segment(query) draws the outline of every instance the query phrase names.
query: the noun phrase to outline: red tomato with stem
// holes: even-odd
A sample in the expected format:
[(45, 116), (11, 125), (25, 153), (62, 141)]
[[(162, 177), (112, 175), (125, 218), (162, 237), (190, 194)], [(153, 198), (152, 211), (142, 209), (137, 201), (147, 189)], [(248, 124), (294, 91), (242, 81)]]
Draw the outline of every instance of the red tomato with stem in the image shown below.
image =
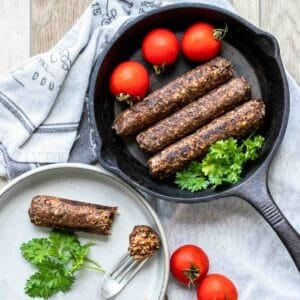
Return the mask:
[(111, 93), (120, 101), (130, 100), (131, 101), (137, 101), (143, 98), (146, 94), (149, 88), (149, 76), (147, 71), (143, 65), (136, 61), (125, 61), (127, 62), (120, 63), (113, 71), (110, 78), (109, 85)]
[(182, 51), (186, 58), (193, 61), (200, 62), (209, 60), (217, 56), (221, 49), (221, 41), (224, 37), (228, 30), (227, 24), (224, 29), (216, 29), (211, 25), (203, 22), (199, 22), (189, 27), (184, 33), (182, 40)]
[(208, 271), (209, 266), (209, 262), (208, 258), (206, 254), (202, 249), (197, 246), (193, 245), (184, 245), (176, 250), (172, 255), (170, 262), (171, 272), (176, 279), (181, 282), (190, 286), (191, 285), (196, 283), (203, 279), (206, 275)]
[(207, 276), (200, 282), (200, 283), (197, 290), (197, 299), (200, 300), (237, 300), (238, 298), (238, 293), (236, 288), (232, 281), (223, 275), (219, 274), (211, 274)]
[(164, 67), (172, 64), (177, 60), (179, 54), (180, 48), (179, 42), (175, 34), (171, 31), (167, 29), (163, 28), (157, 28), (148, 33), (144, 39), (142, 43), (142, 55), (145, 60), (151, 64), (152, 64), (155, 70), (156, 74), (158, 74), (163, 71)]

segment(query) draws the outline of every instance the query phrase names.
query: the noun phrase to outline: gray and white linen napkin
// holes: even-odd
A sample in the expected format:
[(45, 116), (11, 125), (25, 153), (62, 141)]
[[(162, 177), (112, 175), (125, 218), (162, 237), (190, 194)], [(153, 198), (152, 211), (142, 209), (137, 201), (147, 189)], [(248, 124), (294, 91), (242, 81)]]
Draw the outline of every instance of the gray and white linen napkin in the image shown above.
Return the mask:
[[(87, 110), (86, 95), (90, 73), (96, 58), (119, 28), (137, 15), (164, 5), (185, 2), (204, 2), (234, 11), (231, 5), (225, 0), (198, 1), (200, 0), (176, 1), (154, 0), (150, 1), (138, 0), (100, 0), (93, 2), (77, 23), (54, 48), (43, 54), (37, 55), (17, 68), (0, 77), (0, 175), (12, 178), (40, 164), (73, 161), (91, 163), (96, 160), (94, 143)], [(200, 245), (210, 256), (210, 273), (214, 272), (223, 273), (232, 279), (238, 288), (240, 299), (275, 300), (300, 300), (300, 277), (287, 252), (275, 234), (264, 220), (248, 204), (237, 198), (227, 198), (210, 203), (190, 205), (169, 203), (159, 200), (151, 199), (151, 203), (156, 209), (165, 227), (171, 252), (184, 243), (192, 243)], [(291, 98), (291, 110), (287, 132), (282, 145), (272, 165), (270, 175), (270, 188), (275, 199), (282, 210), (298, 231), (300, 230), (300, 203), (299, 199), (300, 191), (300, 134), (300, 89), (290, 76), (289, 83)], [(170, 300), (196, 299), (195, 292), (187, 290), (171, 279), (168, 290), (168, 296)]]

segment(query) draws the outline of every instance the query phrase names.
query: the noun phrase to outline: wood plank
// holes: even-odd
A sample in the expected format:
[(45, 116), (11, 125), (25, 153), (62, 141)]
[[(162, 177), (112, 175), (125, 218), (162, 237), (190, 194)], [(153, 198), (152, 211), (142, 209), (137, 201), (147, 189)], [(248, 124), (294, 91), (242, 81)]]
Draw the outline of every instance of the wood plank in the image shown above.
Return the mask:
[(300, 1), (290, 0), (265, 0), (260, 3), (261, 15), (261, 28), (275, 35), (279, 42), (283, 61), (287, 69), (300, 85), (300, 22), (299, 18), (300, 6)]
[[(0, 0), (0, 11), (1, 15), (0, 20), (0, 73), (3, 73), (16, 66), (23, 61), (29, 58), (30, 54), (30, 0)], [(7, 181), (6, 179), (0, 177), (0, 188), (6, 185)]]
[(90, 2), (90, 0), (32, 0), (32, 15), (31, 50), (31, 54), (33, 55), (47, 50), (53, 46), (72, 26), (82, 14)]
[(9, 69), (17, 65), (21, 62), (29, 57), (30, 53), (30, 0), (0, 0), (0, 11), (1, 15), (0, 20), (0, 54), (1, 52), (0, 61), (0, 73), (5, 72)]
[[(245, 18), (254, 24), (274, 34), (279, 40), (281, 46), (284, 62), (291, 73), (300, 83), (300, 70), (295, 63), (300, 54), (299, 50), (300, 44), (295, 42), (299, 38), (300, 30), (298, 29), (300, 25), (296, 15), (299, 10), (300, 1), (286, 0), (278, 0), (275, 2), (271, 0), (266, 0), (262, 1), (256, 0), (247, 1), (243, 0), (231, 0), (231, 2), (238, 12)], [(53, 0), (49, 1), (45, 0), (32, 0), (32, 38), (31, 42), (32, 48), (32, 55), (46, 50), (53, 46), (76, 21), (88, 4), (90, 0)], [(290, 32), (283, 31), (283, 28), (289, 28)], [(297, 29), (292, 32), (292, 25)], [(278, 17), (282, 21), (278, 23)]]
[(251, 1), (243, 0), (230, 0), (231, 3), (240, 15), (255, 25), (258, 26), (260, 25), (260, 1), (258, 0), (249, 0)]

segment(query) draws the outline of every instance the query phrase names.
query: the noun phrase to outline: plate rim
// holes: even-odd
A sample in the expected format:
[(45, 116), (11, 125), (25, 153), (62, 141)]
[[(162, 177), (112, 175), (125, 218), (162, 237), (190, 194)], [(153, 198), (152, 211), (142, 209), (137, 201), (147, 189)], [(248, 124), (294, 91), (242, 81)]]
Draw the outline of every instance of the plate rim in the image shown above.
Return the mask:
[(115, 175), (103, 171), (98, 167), (85, 164), (81, 163), (57, 163), (38, 167), (35, 169), (28, 171), (21, 175), (8, 182), (0, 191), (0, 203), (3, 196), (9, 192), (13, 188), (18, 184), (26, 179), (35, 175), (41, 173), (51, 170), (68, 169), (78, 169), (82, 171), (88, 171), (93, 172), (97, 174), (103, 175), (119, 183), (132, 192), (149, 213), (154, 220), (156, 225), (158, 228), (161, 240), (163, 246), (162, 249), (164, 257), (164, 271), (163, 280), (160, 293), (158, 300), (163, 300), (166, 293), (168, 283), (170, 274), (169, 255), (169, 250), (166, 235), (164, 229), (160, 220), (157, 214), (151, 206), (147, 202), (144, 196), (137, 190)]

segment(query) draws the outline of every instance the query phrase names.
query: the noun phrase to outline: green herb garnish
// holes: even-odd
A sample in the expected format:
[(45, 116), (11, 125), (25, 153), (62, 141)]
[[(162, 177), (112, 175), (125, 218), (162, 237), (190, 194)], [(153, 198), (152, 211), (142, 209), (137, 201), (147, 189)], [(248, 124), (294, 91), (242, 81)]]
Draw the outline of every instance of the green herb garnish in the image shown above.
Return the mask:
[(201, 162), (194, 161), (185, 169), (176, 173), (176, 178), (175, 183), (182, 189), (186, 189), (192, 192), (194, 192), (209, 188), (213, 189), (222, 184), (233, 184), (237, 182), (241, 179), (241, 176), (245, 162), (255, 160), (259, 155), (259, 151), (263, 145), (264, 139), (260, 134), (255, 136), (251, 136), (244, 140), (238, 141), (233, 138), (218, 141), (211, 146), (208, 152)]
[(76, 234), (67, 232), (52, 231), (48, 238), (35, 238), (21, 245), (21, 253), (26, 260), (39, 270), (26, 280), (25, 290), (26, 294), (32, 297), (41, 297), (46, 299), (59, 292), (66, 292), (70, 290), (75, 280), (75, 275), (74, 273), (82, 268), (87, 268), (102, 272), (105, 272), (98, 263), (87, 257), (90, 247), (95, 244), (91, 242), (81, 245)]

